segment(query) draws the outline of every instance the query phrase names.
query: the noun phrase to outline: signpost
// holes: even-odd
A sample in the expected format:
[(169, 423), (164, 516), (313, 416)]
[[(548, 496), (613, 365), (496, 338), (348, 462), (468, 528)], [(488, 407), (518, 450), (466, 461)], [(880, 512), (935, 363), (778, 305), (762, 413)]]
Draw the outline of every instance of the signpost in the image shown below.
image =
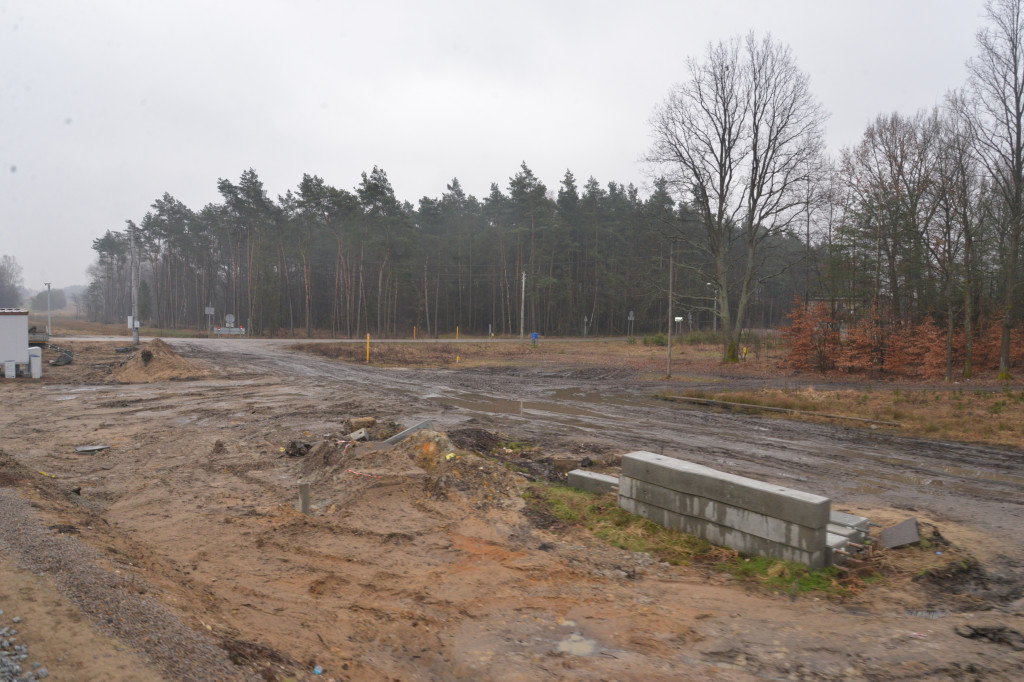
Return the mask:
[(245, 335), (245, 327), (235, 327), (234, 324), (236, 319), (233, 314), (226, 314), (224, 318), (225, 322), (225, 326), (223, 327), (217, 326), (214, 331), (214, 334), (219, 335)]

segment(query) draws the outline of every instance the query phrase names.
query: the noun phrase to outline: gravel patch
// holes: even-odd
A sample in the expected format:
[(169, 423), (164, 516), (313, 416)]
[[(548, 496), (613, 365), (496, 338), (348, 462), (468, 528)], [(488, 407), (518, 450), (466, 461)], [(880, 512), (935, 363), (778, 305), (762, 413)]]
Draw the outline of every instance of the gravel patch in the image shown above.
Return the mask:
[[(34, 660), (31, 664), (26, 662), (29, 657), (28, 645), (18, 642), (18, 631), (15, 626), (21, 621), (20, 617), (15, 617), (10, 621), (11, 625), (0, 627), (0, 682), (36, 682), (49, 677), (48, 669), (39, 662)], [(0, 623), (6, 622), (2, 617), (4, 612), (0, 609)]]
[[(54, 534), (35, 518), (26, 502), (11, 489), (0, 487), (0, 547), (10, 551), (26, 569), (53, 577), (58, 590), (91, 617), (100, 629), (122, 641), (154, 662), (169, 679), (188, 681), (260, 679), (231, 663), (225, 651), (205, 637), (189, 628), (168, 607), (138, 593), (146, 589), (144, 582), (134, 576), (115, 575), (100, 567), (101, 556), (87, 544), (70, 535)], [(24, 669), (27, 658), (27, 645), (17, 642), (20, 648), (16, 657), (0, 655), (0, 682), (41, 679), (42, 667)], [(7, 623), (0, 623), (1, 630)]]

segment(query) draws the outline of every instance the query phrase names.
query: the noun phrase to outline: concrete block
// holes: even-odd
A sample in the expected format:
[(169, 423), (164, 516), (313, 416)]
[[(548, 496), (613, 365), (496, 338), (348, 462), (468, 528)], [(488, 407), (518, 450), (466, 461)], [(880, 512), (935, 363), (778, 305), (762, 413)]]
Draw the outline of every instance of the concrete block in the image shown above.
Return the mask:
[(354, 441), (368, 441), (370, 438), (369, 434), (366, 428), (361, 428), (345, 436), (345, 440)]
[(649, 452), (639, 451), (622, 456), (622, 476), (650, 483), (682, 493), (712, 500), (811, 528), (824, 528), (829, 520), (830, 502), (828, 498), (719, 471), (704, 466)]
[(826, 543), (829, 548), (836, 549), (846, 550), (848, 546), (848, 539), (844, 536), (832, 533), (828, 533), (826, 537)]
[(830, 510), (829, 522), (832, 524), (853, 528), (864, 533), (868, 533), (870, 522), (867, 518), (838, 511)]
[(843, 536), (830, 533), (827, 536), (827, 544), (826, 553), (827, 565), (831, 565), (844, 563), (847, 557), (842, 552), (848, 551), (848, 539)]
[(682, 493), (624, 476), (619, 481), (619, 495), (687, 516), (712, 522), (717, 525), (738, 530), (747, 534), (810, 552), (819, 550), (825, 545), (826, 527), (811, 528), (763, 514), (702, 497)]
[(571, 470), (567, 475), (567, 484), (571, 487), (599, 494), (612, 493), (618, 489), (619, 481), (617, 477), (579, 469)]
[(803, 563), (814, 569), (825, 567), (827, 552), (824, 545), (815, 551), (807, 551), (754, 536), (735, 529), (729, 528), (704, 520), (683, 515), (629, 498), (619, 496), (619, 505), (626, 511), (639, 515), (663, 526), (705, 539), (714, 544), (732, 548), (744, 554), (770, 557)]
[(866, 539), (866, 535), (857, 529), (846, 526), (829, 523), (826, 528), (829, 535), (841, 536), (849, 541), (857, 543), (862, 543)]

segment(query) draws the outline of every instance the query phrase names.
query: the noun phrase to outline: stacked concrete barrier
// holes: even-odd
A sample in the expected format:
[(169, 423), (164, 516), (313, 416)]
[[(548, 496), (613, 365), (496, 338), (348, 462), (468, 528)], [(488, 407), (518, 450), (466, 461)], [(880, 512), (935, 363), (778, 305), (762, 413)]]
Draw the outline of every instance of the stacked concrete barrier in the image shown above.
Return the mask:
[(722, 472), (700, 465), (640, 450), (623, 456), (618, 498), (619, 507), (645, 517), (661, 525), (703, 538), (715, 544), (730, 547), (743, 553), (801, 562), (812, 568), (822, 568), (827, 562), (827, 529), (830, 513), (830, 499)]
[(613, 493), (617, 491), (619, 478), (613, 476), (601, 474), (580, 469), (571, 470), (567, 475), (567, 485), (571, 487), (599, 494)]

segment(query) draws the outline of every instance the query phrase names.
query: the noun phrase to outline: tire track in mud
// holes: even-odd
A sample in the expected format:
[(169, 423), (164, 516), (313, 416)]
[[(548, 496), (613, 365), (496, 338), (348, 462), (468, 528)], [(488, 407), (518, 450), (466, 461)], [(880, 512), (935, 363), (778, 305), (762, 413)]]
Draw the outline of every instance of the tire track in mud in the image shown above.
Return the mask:
[(1024, 521), (1024, 453), (1011, 449), (912, 438), (855, 428), (681, 408), (654, 400), (652, 396), (665, 385), (654, 382), (633, 382), (616, 372), (553, 372), (550, 368), (435, 370), (382, 369), (344, 363), (295, 351), (280, 341), (176, 340), (172, 344), (183, 353), (247, 374), (256, 374), (299, 383), (304, 389), (390, 411), (386, 416), (411, 422), (426, 418), (447, 429), (473, 420), (476, 425), (505, 432), (555, 449), (583, 440), (611, 446), (623, 452), (646, 449), (776, 483), (832, 497), (838, 507), (848, 504), (922, 510), (990, 532), (1005, 540), (1005, 554), (1024, 560), (1024, 546), (1017, 531)]

